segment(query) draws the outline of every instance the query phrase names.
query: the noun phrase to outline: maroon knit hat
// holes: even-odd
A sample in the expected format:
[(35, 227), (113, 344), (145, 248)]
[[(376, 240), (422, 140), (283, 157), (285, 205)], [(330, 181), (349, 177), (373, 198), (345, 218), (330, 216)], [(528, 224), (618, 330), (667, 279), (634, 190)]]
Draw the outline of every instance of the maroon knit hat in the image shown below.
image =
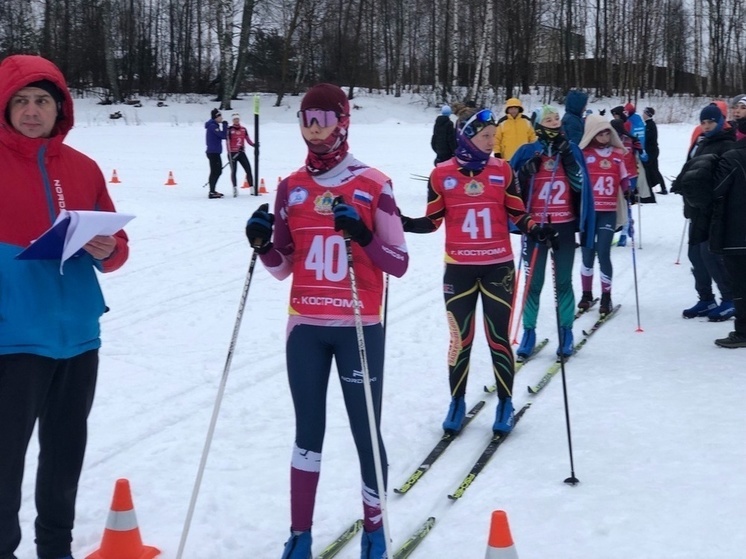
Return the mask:
[(330, 110), (335, 112), (339, 115), (349, 116), (349, 101), (342, 89), (335, 85), (327, 83), (322, 83), (314, 86), (309, 89), (304, 96), (301, 102), (300, 110), (315, 109)]

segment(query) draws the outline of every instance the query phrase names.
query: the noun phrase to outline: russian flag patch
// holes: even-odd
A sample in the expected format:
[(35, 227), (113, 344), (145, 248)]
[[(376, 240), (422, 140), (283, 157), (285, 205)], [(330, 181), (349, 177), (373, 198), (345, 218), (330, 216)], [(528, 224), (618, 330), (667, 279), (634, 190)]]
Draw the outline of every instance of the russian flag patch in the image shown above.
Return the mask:
[(373, 195), (367, 192), (361, 190), (355, 189), (353, 197), (354, 199), (363, 203), (369, 205), (371, 204), (373, 199)]
[(489, 182), (491, 185), (495, 185), (499, 187), (504, 187), (505, 183), (505, 178), (502, 176), (489, 175)]

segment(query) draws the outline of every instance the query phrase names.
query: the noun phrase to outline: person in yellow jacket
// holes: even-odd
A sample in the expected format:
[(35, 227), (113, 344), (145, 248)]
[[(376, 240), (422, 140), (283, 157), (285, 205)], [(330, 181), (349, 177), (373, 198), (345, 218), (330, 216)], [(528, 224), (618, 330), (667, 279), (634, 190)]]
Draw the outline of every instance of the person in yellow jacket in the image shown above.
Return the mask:
[(507, 113), (498, 122), (495, 135), (494, 148), (494, 155), (499, 158), (510, 160), (519, 147), (527, 143), (535, 142), (537, 138), (533, 127), (529, 118), (523, 114), (524, 109), (519, 98), (511, 98), (506, 101), (504, 112)]

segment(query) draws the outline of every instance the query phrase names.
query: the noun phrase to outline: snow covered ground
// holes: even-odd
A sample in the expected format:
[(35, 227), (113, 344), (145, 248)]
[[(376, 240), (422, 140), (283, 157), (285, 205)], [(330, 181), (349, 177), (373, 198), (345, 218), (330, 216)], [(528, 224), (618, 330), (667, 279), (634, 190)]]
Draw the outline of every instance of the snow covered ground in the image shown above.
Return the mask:
[[(515, 403), (534, 402), (521, 423), (459, 502), (448, 500), (489, 437), (496, 399), (481, 388), (492, 380), (486, 344), (480, 334), (473, 352), (467, 405), (486, 398), (488, 405), (430, 472), (404, 497), (391, 493), (388, 504), (395, 548), (430, 514), (438, 522), (413, 557), (441, 559), (473, 559), (484, 556), (492, 509), (506, 510), (520, 559), (734, 559), (746, 556), (746, 405), (746, 350), (719, 349), (712, 341), (729, 333), (733, 324), (681, 319), (681, 310), (697, 300), (684, 246), (680, 265), (675, 264), (684, 225), (679, 196), (669, 195), (641, 208), (640, 243), (635, 253), (639, 291), (639, 320), (644, 332), (638, 332), (632, 248), (614, 248), (614, 300), (623, 307), (566, 366), (577, 486), (562, 483), (570, 473), (560, 375), (535, 398), (524, 387), (537, 381), (552, 361), (557, 338), (551, 284), (544, 285), (538, 335), (551, 338), (550, 347), (520, 372), (515, 383)], [(251, 253), (243, 233), (244, 222), (259, 204), (272, 201), (276, 181), (301, 165), (306, 151), (294, 119), (300, 98), (287, 96), (283, 107), (273, 108), (274, 97), (262, 97), (261, 170), (270, 195), (207, 200), (203, 124), (214, 104), (144, 101), (144, 107), (100, 107), (91, 100), (80, 101), (69, 143), (95, 158), (108, 178), (115, 168), (122, 183), (109, 186), (118, 209), (138, 217), (127, 226), (132, 257), (120, 271), (101, 277), (110, 312), (103, 318), (103, 349), (86, 462), (80, 486), (73, 551), (81, 559), (99, 547), (116, 478), (129, 478), (143, 542), (161, 548), (164, 558), (175, 558), (225, 361)], [(184, 556), (191, 559), (278, 559), (289, 528), (289, 462), (293, 439), (293, 414), (285, 376), (284, 341), (289, 281), (277, 282), (259, 265), (254, 273), (243, 322)], [(441, 292), (443, 230), (430, 235), (409, 235), (410, 267), (405, 277), (390, 281), (383, 428), (390, 463), (389, 488), (398, 487), (437, 441), (449, 398), (445, 359), (448, 337)], [(393, 177), (397, 201), (407, 215), (423, 215), (426, 184), (410, 176), (429, 173), (433, 158), (428, 142), (436, 112), (416, 96), (398, 99), (364, 95), (354, 100), (350, 142), (352, 153)], [(327, 435), (314, 527), (316, 553), (361, 513), (358, 465), (336, 379), (330, 385)], [(661, 169), (667, 177), (679, 172), (699, 106), (667, 109), (694, 115), (689, 123), (660, 125)], [(28, 455), (22, 514), (24, 537), (18, 559), (33, 558), (33, 488), (37, 449), (34, 442)], [(252, 99), (234, 103), (253, 137)], [(576, 323), (575, 338), (595, 320), (595, 312)], [(360, 557), (357, 539), (339, 556), (345, 559)], [(229, 194), (229, 177), (224, 173), (217, 189)], [(163, 186), (171, 170), (178, 186)], [(109, 120), (112, 111), (121, 110), (125, 119)], [(598, 103), (595, 108), (615, 106), (617, 101)]]

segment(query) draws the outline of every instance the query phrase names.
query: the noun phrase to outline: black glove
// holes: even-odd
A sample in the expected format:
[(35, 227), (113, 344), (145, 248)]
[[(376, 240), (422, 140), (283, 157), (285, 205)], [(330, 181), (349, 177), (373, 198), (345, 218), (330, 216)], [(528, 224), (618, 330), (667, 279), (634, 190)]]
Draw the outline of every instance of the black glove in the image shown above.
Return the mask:
[(528, 235), (535, 243), (549, 245), (556, 251), (559, 247), (559, 234), (551, 225), (547, 224), (541, 226), (535, 223), (528, 232)]
[(564, 134), (560, 132), (555, 138), (552, 143), (553, 148), (556, 152), (561, 154), (565, 153), (570, 150), (570, 143)]
[(535, 175), (538, 171), (542, 162), (542, 158), (540, 154), (536, 154), (524, 163), (521, 168), (521, 172), (528, 177)]
[(630, 205), (634, 205), (637, 201), (637, 194), (636, 190), (633, 190), (629, 189), (623, 193), (625, 199)]
[(368, 245), (372, 239), (372, 233), (365, 224), (358, 213), (353, 206), (346, 204), (340, 196), (333, 202), (334, 226), (335, 231), (342, 231), (354, 241), (363, 247)]
[(402, 225), (404, 232), (411, 232), (412, 230), (413, 223), (413, 219), (410, 217), (400, 214), (400, 217)]
[(602, 109), (599, 111), (599, 115), (601, 116), (605, 116), (606, 113), (606, 109)]
[(273, 229), (274, 215), (268, 212), (269, 204), (266, 203), (259, 206), (259, 208), (255, 211), (247, 222), (245, 231), (248, 241), (258, 254), (266, 254), (273, 246), (270, 241)]

